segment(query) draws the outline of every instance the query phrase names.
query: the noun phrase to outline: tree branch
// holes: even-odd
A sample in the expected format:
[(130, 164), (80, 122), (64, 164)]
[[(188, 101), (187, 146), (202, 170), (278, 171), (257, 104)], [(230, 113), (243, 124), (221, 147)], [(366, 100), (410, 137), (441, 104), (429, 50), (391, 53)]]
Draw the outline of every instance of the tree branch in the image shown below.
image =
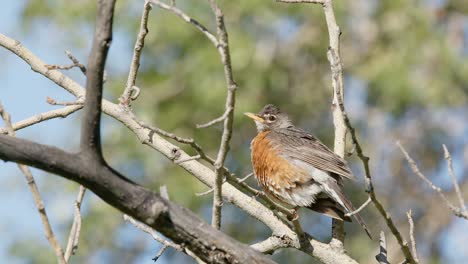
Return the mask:
[(376, 260), (377, 260), (379, 264), (389, 264), (387, 256), (387, 246), (386, 241), (385, 234), (382, 230), (380, 233), (379, 248), (379, 253), (380, 254), (376, 255)]
[(0, 159), (17, 162), (41, 169), (79, 183), (92, 191), (110, 205), (159, 231), (176, 243), (183, 244), (203, 260), (210, 263), (275, 263), (269, 259), (246, 245), (240, 243), (221, 232), (211, 227), (189, 210), (163, 199), (157, 194), (132, 182), (114, 170), (104, 166), (89, 166), (88, 160), (76, 154), (68, 153), (57, 148), (39, 144), (23, 139), (19, 139), (4, 135), (0, 135)]
[(130, 101), (136, 99), (134, 96), (134, 88), (140, 64), (140, 58), (142, 50), (144, 46), (144, 42), (145, 38), (148, 33), (148, 26), (147, 28), (149, 13), (151, 9), (151, 5), (149, 1), (145, 0), (145, 3), (143, 7), (143, 13), (141, 19), (139, 32), (137, 38), (134, 49), (134, 53), (130, 67), (129, 73), (125, 90), (119, 99), (120, 104), (126, 106), (130, 106)]
[(81, 152), (89, 156), (90, 159), (104, 164), (102, 156), (100, 137), (100, 119), (101, 111), (104, 70), (107, 54), (109, 48), (112, 40), (112, 26), (115, 0), (98, 0), (98, 11), (96, 21), (96, 27), (93, 40), (92, 48), (88, 59), (86, 85), (86, 98), (84, 108), (84, 116), (82, 121), (81, 136)]
[(412, 252), (416, 263), (419, 263), (418, 255), (417, 253), (416, 246), (416, 242), (414, 236), (414, 223), (412, 217), (412, 210), (409, 210), (407, 213), (408, 223), (409, 221), (410, 230), (409, 235), (410, 233), (410, 239), (412, 247)]
[(212, 10), (216, 17), (217, 33), (219, 43), (218, 48), (224, 68), (224, 72), (227, 86), (227, 94), (225, 106), (225, 113), (227, 113), (225, 120), (224, 118), (223, 132), (219, 149), (216, 160), (214, 164), (216, 177), (214, 189), (212, 216), (212, 224), (215, 228), (219, 229), (221, 225), (222, 192), (223, 178), (223, 172), (222, 168), (229, 150), (229, 145), (232, 134), (232, 130), (234, 114), (235, 100), (235, 94), (237, 89), (237, 85), (234, 80), (231, 63), (229, 47), (228, 36), (224, 21), (224, 16), (221, 10), (217, 5), (215, 0), (209, 0), (211, 5)]
[[(12, 125), (12, 129), (16, 131), (30, 126), (44, 121), (56, 118), (63, 118), (77, 111), (83, 107), (82, 105), (74, 105), (70, 106), (67, 106), (63, 108), (53, 110), (35, 115), (26, 119), (17, 122), (13, 124)], [(4, 134), (8, 133), (6, 128), (0, 128), (0, 133)]]
[(175, 7), (175, 5), (168, 5), (158, 0), (150, 0), (150, 2), (158, 6), (158, 7), (172, 12), (184, 20), (184, 21), (193, 25), (206, 36), (215, 47), (218, 47), (218, 41), (216, 37), (204, 26), (196, 20), (192, 18), (185, 13), (181, 10)]
[(75, 254), (77, 249), (78, 249), (78, 245), (81, 228), (81, 215), (80, 211), (82, 202), (83, 201), (86, 190), (82, 185), (80, 185), (79, 190), (74, 206), (74, 218), (72, 226), (70, 232), (65, 253), (65, 260), (68, 262), (71, 256)]
[[(463, 207), (459, 208), (450, 202), (449, 200), (442, 191), (441, 188), (433, 184), (419, 169), (416, 163), (409, 155), (405, 148), (401, 145), (400, 141), (396, 143), (404, 155), (410, 167), (414, 174), (415, 174), (419, 177), (430, 186), (430, 188), (437, 192), (439, 196), (445, 203), (455, 216), (463, 218), (468, 220), (468, 214), (464, 210), (464, 204), (462, 199), (461, 202)], [(455, 189), (458, 198), (458, 193), (460, 191), (458, 188), (458, 191)], [(449, 162), (449, 172), (451, 167)], [(455, 183), (458, 185), (455, 178)], [(447, 157), (446, 152), (445, 155)]]
[(443, 144), (444, 156), (444, 157), (447, 161), (448, 171), (452, 181), (457, 197), (459, 201), (460, 209), (464, 214), (468, 216), (468, 211), (465, 204), (463, 197), (455, 175), (454, 172), (452, 164), (452, 159), (450, 153), (447, 148), (445, 144)]
[[(31, 193), (33, 197), (34, 202), (38, 211), (43, 225), (45, 230), (45, 234), (48, 241), (51, 246), (54, 250), (57, 258), (58, 263), (63, 264), (67, 263), (64, 258), (64, 254), (63, 250), (55, 236), (48, 218), (45, 206), (34, 178), (29, 167), (22, 164), (18, 163), (18, 167), (25, 177)], [(10, 137), (16, 137), (15, 132), (11, 123), (10, 115), (6, 112), (2, 104), (0, 102), (0, 117), (4, 120), (6, 127), (7, 132)]]

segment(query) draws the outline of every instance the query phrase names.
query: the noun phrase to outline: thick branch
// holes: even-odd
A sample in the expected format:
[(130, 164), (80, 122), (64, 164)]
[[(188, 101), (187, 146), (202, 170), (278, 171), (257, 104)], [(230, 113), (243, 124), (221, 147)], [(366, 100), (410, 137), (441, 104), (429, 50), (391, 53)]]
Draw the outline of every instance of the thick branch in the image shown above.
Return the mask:
[(27, 140), (19, 139), (4, 135), (0, 135), (0, 158), (7, 161), (17, 162), (38, 168), (64, 177), (81, 184), (92, 191), (107, 203), (157, 230), (178, 244), (183, 244), (203, 260), (210, 263), (275, 263), (262, 254), (245, 245), (238, 242), (210, 226), (190, 211), (169, 201), (164, 200), (157, 194), (132, 182), (106, 166), (89, 166), (88, 160), (79, 155), (66, 152), (54, 147), (38, 144)]
[(112, 40), (112, 26), (115, 0), (98, 0), (98, 11), (96, 21), (96, 27), (93, 40), (92, 48), (88, 59), (86, 85), (87, 90), (81, 131), (81, 151), (89, 155), (91, 159), (101, 162), (103, 161), (100, 139), (100, 122), (102, 94), (104, 71), (105, 64), (108, 50)]

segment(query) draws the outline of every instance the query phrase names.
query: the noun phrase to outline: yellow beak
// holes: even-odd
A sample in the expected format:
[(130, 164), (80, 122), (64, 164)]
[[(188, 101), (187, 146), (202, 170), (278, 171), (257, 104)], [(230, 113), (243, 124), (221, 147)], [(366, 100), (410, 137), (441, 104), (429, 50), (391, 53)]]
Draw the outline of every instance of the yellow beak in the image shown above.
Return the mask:
[(248, 113), (245, 113), (243, 114), (250, 118), (254, 120), (254, 121), (258, 121), (259, 122), (264, 123), (264, 120), (262, 118), (255, 114), (247, 112)]

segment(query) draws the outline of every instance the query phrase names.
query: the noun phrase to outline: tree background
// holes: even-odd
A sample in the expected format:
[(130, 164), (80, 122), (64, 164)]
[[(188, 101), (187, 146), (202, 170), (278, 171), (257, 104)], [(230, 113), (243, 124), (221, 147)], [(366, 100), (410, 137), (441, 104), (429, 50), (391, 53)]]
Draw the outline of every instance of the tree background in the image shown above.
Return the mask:
[[(468, 239), (468, 223), (453, 216), (441, 201), (409, 169), (394, 141), (400, 140), (427, 175), (448, 192), (453, 192), (440, 144), (445, 143), (451, 151), (459, 182), (467, 195), (468, 148), (468, 4), (463, 1), (380, 1), (361, 0), (351, 2), (335, 1), (335, 12), (343, 33), (341, 43), (344, 66), (347, 109), (370, 157), (377, 192), (402, 230), (407, 231), (406, 211), (413, 208), (419, 256), (426, 263), (460, 263), (468, 256), (462, 242)], [(329, 67), (325, 52), (329, 42), (325, 22), (320, 8), (304, 5), (285, 5), (269, 1), (219, 1), (225, 13), (235, 77), (239, 85), (231, 150), (226, 165), (240, 176), (251, 172), (249, 143), (255, 132), (253, 124), (241, 115), (246, 111), (257, 112), (265, 103), (275, 103), (291, 115), (296, 124), (312, 132), (331, 147), (332, 143), (331, 93)], [(148, 122), (182, 136), (194, 137), (212, 156), (217, 152), (221, 125), (205, 129), (196, 129), (195, 125), (220, 115), (224, 111), (225, 83), (217, 52), (201, 34), (170, 13), (154, 8), (150, 15), (149, 29), (137, 84), (143, 92), (133, 106), (135, 113)], [(69, 50), (82, 61), (86, 60), (94, 29), (95, 1), (30, 0), (26, 1), (7, 1), (1, 10), (0, 32), (19, 40), (49, 64), (69, 64), (63, 50)], [(161, 155), (145, 147), (123, 126), (104, 116), (103, 131), (104, 153), (110, 164), (141, 184), (157, 189), (163, 184), (167, 185), (171, 199), (195, 211), (209, 221), (211, 211), (211, 195), (198, 197), (193, 193), (207, 190), (202, 184)], [(89, 193), (83, 204), (83, 224), (77, 256), (72, 258), (73, 263), (148, 263), (160, 246), (147, 235), (124, 222), (120, 213)], [(26, 185), (13, 163), (0, 165), (0, 204), (3, 208), (0, 219), (0, 259), (15, 263), (50, 263), (56, 260), (44, 237), (42, 227)], [(27, 65), (4, 49), (0, 49), (1, 100), (16, 121), (55, 107), (46, 104), (46, 95), (61, 101), (72, 98), (54, 84), (31, 71)], [(123, 90), (141, 13), (142, 1), (119, 1), (117, 5), (114, 38), (107, 65), (106, 98), (115, 102)], [(73, 202), (78, 185), (34, 170), (54, 228), (61, 242), (65, 240), (72, 220)], [(79, 112), (66, 119), (49, 121), (18, 132), (19, 136), (71, 150), (76, 149)], [(244, 242), (252, 243), (268, 236), (268, 229), (226, 202), (223, 211), (223, 231)], [(371, 263), (378, 249), (355, 224), (347, 226), (347, 250), (360, 262)], [(330, 219), (302, 210), (302, 228), (324, 240), (329, 239)], [(210, 28), (215, 28), (208, 4), (203, 1), (177, 0), (177, 6)], [(354, 156), (348, 160), (359, 181), (347, 185), (347, 193), (357, 206), (365, 200), (363, 173)], [(311, 258), (291, 249), (279, 251), (273, 257), (280, 262), (304, 263)], [(361, 212), (374, 233), (385, 228), (372, 205)], [(163, 263), (192, 263), (187, 256), (168, 250), (159, 261)], [(84, 78), (77, 69), (66, 73), (83, 84)], [(400, 253), (389, 246), (389, 256)], [(394, 238), (386, 236), (391, 246)], [(247, 181), (255, 187), (255, 179)]]

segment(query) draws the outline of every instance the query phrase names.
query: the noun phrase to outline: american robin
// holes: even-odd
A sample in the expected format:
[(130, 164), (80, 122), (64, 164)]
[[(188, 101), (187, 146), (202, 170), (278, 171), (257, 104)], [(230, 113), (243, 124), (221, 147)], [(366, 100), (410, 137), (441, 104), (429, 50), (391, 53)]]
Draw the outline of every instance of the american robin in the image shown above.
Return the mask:
[[(333, 218), (350, 222), (350, 217), (344, 214), (354, 211), (354, 207), (344, 194), (341, 185), (341, 178), (354, 179), (353, 175), (344, 159), (337, 155), (310, 133), (294, 126), (288, 116), (277, 107), (270, 104), (264, 107), (258, 114), (244, 113), (255, 121), (258, 133), (251, 143), (251, 158), (255, 176), (261, 187), (266, 193), (284, 203), (294, 207), (296, 215), (298, 208), (305, 207)], [(371, 238), (370, 232), (359, 214), (354, 214), (355, 218)]]

